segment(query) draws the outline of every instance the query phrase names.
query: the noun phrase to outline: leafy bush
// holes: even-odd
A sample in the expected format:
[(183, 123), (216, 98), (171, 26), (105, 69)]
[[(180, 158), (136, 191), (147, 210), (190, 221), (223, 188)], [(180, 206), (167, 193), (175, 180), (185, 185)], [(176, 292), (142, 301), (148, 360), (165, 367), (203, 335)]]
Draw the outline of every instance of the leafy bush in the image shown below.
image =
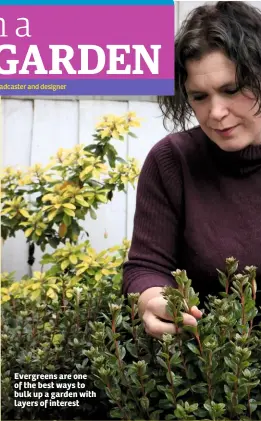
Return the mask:
[[(129, 294), (128, 305), (110, 305), (110, 316), (107, 314), (103, 323), (92, 325), (93, 333), (93, 347), (87, 354), (91, 361), (92, 371), (97, 379), (95, 383), (98, 387), (104, 389), (114, 407), (109, 414), (114, 418), (127, 419), (175, 419), (184, 420), (195, 419), (230, 420), (261, 419), (261, 411), (257, 409), (261, 404), (261, 389), (260, 385), (261, 365), (260, 361), (261, 349), (261, 330), (252, 323), (257, 313), (255, 306), (255, 267), (245, 267), (245, 273), (236, 275), (238, 262), (230, 257), (226, 262), (226, 273), (219, 272), (220, 281), (227, 291), (220, 294), (221, 298), (209, 297), (207, 314), (199, 322), (197, 327), (184, 327), (181, 332), (173, 336), (166, 334), (161, 342), (147, 337), (137, 315), (137, 306), (138, 294)], [(173, 273), (178, 284), (178, 289), (166, 287), (164, 294), (168, 302), (168, 310), (177, 329), (182, 327), (182, 312), (189, 312), (191, 307), (198, 304), (198, 298), (191, 286), (191, 282), (184, 271), (178, 270)], [(103, 335), (103, 343), (96, 339), (95, 331), (99, 339)]]
[[(92, 142), (89, 146), (77, 145), (69, 151), (61, 148), (45, 168), (39, 163), (25, 170), (9, 167), (5, 169), (2, 179), (2, 209), (1, 232), (4, 240), (15, 235), (17, 231), (22, 230), (30, 244), (28, 264), (34, 264), (34, 249), (36, 243), (44, 252), (48, 244), (57, 251), (43, 255), (41, 272), (34, 272), (31, 277), (26, 275), (19, 282), (15, 282), (14, 274), (2, 274), (2, 348), (3, 352), (2, 367), (2, 380), (3, 416), (11, 418), (60, 417), (65, 417), (63, 410), (42, 413), (39, 408), (14, 408), (13, 395), (14, 373), (61, 372), (72, 373), (81, 370), (88, 373), (89, 369), (84, 351), (91, 344), (89, 321), (94, 320), (106, 308), (108, 301), (115, 301), (120, 293), (122, 265), (129, 247), (129, 241), (123, 240), (123, 244), (98, 253), (92, 248), (90, 242), (78, 243), (85, 231), (79, 222), (89, 215), (96, 220), (96, 209), (112, 200), (115, 191), (126, 191), (126, 187), (129, 182), (134, 188), (139, 172), (138, 163), (131, 157), (126, 161), (119, 156), (111, 141), (113, 139), (124, 141), (125, 135), (136, 137), (130, 130), (140, 125), (140, 121), (132, 111), (121, 116), (105, 115), (97, 125)], [(98, 399), (92, 405), (86, 404), (81, 406), (81, 414), (87, 409), (88, 415), (94, 417), (98, 409), (103, 406)], [(86, 385), (92, 390), (93, 383), (90, 378)], [(73, 418), (75, 413), (68, 413), (66, 409), (66, 417)], [(52, 266), (46, 269), (46, 264)]]
[[(90, 364), (86, 354), (92, 343), (92, 332), (90, 322), (100, 318), (103, 311), (107, 310), (108, 302), (115, 302), (120, 295), (120, 288), (122, 267), (129, 245), (125, 239), (122, 245), (97, 253), (89, 246), (89, 242), (79, 245), (72, 246), (67, 244), (50, 255), (44, 255), (42, 263), (52, 261), (52, 267), (45, 272), (34, 272), (32, 278), (26, 276), (19, 282), (14, 281), (12, 274), (3, 274), (2, 280), (2, 419), (34, 419), (38, 417), (42, 419), (73, 419), (77, 414), (77, 407), (73, 412), (68, 414), (68, 408), (49, 409), (44, 412), (41, 408), (24, 408), (14, 407), (13, 391), (15, 373), (87, 373), (86, 389), (93, 390), (93, 379), (90, 375)], [(90, 403), (84, 401), (78, 410), (81, 416), (102, 419), (106, 418), (106, 414), (108, 402), (104, 393), (97, 391), (98, 398)], [(70, 262), (69, 266), (64, 264), (67, 260), (68, 252)]]
[[(26, 170), (9, 167), (5, 169), (2, 179), (2, 209), (1, 234), (4, 240), (12, 236), (19, 230), (23, 230), (31, 245), (38, 244), (43, 252), (48, 244), (55, 248), (68, 240), (73, 244), (77, 243), (80, 233), (85, 232), (79, 221), (85, 219), (88, 214), (94, 219), (98, 218), (95, 211), (102, 205), (111, 200), (115, 191), (126, 191), (126, 186), (128, 182), (134, 186), (139, 174), (138, 163), (134, 158), (130, 158), (126, 161), (120, 157), (111, 142), (112, 138), (124, 141), (124, 134), (135, 137), (130, 128), (139, 126), (140, 122), (135, 113), (130, 112), (122, 116), (107, 115), (98, 123), (93, 137), (94, 143), (87, 146), (83, 145), (77, 145), (73, 148), (68, 150), (60, 148), (48, 165), (44, 167), (39, 163)], [(33, 264), (33, 255), (28, 262)]]
[[(129, 294), (127, 301), (121, 295), (118, 282), (113, 273), (89, 285), (88, 274), (74, 286), (71, 285), (71, 276), (64, 275), (64, 283), (56, 283), (56, 297), (47, 295), (47, 290), (54, 285), (52, 276), (41, 274), (41, 294), (34, 295), (35, 280), (39, 280), (40, 274), (36, 273), (33, 279), (21, 280), (22, 287), (14, 287), (8, 274), (4, 280), (7, 284), (5, 293), (11, 298), (2, 305), (2, 379), (3, 413), (5, 420), (13, 413), (16, 418), (45, 419), (66, 419), (70, 418), (104, 419), (108, 417), (120, 419), (169, 419), (256, 420), (260, 419), (261, 390), (260, 383), (261, 366), (260, 362), (261, 342), (260, 327), (253, 322), (257, 312), (255, 305), (255, 267), (246, 267), (244, 274), (236, 274), (238, 261), (230, 257), (226, 263), (226, 273), (219, 272), (220, 280), (227, 292), (221, 293), (221, 298), (209, 297), (206, 314), (199, 322), (197, 327), (184, 327), (176, 336), (164, 335), (162, 342), (147, 336), (139, 318), (137, 304), (139, 294)], [(87, 387), (98, 392), (99, 400), (86, 400), (79, 409), (68, 414), (68, 409), (63, 411), (50, 408), (44, 414), (39, 408), (14, 410), (12, 397), (13, 377), (14, 372), (27, 373), (88, 373)], [(177, 328), (181, 328), (181, 313), (198, 304), (198, 299), (185, 272), (177, 270), (173, 274), (178, 284), (178, 289), (167, 287), (163, 293), (168, 302), (168, 310)], [(125, 246), (114, 253), (111, 261), (123, 260), (126, 252)], [(227, 286), (225, 279), (230, 281)]]

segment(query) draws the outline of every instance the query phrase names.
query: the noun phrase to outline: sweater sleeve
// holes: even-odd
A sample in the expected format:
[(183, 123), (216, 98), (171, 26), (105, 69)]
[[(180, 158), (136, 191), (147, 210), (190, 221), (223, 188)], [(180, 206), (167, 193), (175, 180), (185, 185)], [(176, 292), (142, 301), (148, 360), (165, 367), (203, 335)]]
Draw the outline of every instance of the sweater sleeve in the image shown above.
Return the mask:
[(123, 278), (123, 293), (142, 292), (150, 287), (171, 285), (175, 287), (175, 280), (171, 274), (177, 267), (179, 237), (182, 224), (182, 203), (183, 199), (181, 167), (178, 155), (170, 141), (169, 137), (166, 137), (152, 148), (145, 161), (140, 174), (137, 190), (133, 235), (128, 260), (124, 265)]

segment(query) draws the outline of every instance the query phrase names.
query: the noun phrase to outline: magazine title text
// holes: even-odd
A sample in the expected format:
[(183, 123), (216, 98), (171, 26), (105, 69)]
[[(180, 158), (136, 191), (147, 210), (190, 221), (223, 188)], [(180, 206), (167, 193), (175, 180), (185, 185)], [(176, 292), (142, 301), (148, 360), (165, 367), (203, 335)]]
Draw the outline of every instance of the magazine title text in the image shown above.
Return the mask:
[[(27, 47), (22, 60), (16, 58), (17, 50), (17, 46), (8, 42), (0, 44), (0, 75), (27, 75), (31, 74), (40, 75), (60, 75), (65, 74), (72, 75), (76, 74), (83, 75), (94, 75), (104, 71), (109, 75), (128, 74), (139, 75), (143, 74), (145, 69), (154, 75), (159, 74), (159, 57), (161, 45), (153, 45), (147, 46), (139, 44), (115, 44), (110, 44), (103, 46), (92, 44), (81, 44), (74, 48), (69, 45), (63, 44), (52, 44), (47, 46), (49, 53), (48, 65), (45, 61), (37, 44), (32, 43)], [(20, 39), (32, 38), (29, 19), (25, 17), (17, 18), (17, 26), (14, 34)], [(5, 19), (0, 16), (0, 38), (8, 38), (8, 30)], [(127, 61), (131, 57), (131, 64)]]

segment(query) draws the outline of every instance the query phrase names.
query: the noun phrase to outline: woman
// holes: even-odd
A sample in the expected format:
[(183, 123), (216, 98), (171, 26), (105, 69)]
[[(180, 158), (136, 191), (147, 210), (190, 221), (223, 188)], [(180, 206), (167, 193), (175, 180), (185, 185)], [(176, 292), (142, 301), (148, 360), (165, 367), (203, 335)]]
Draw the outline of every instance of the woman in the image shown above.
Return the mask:
[[(171, 118), (175, 127), (182, 126), (179, 133), (169, 135), (154, 146), (147, 156), (139, 179), (133, 237), (128, 261), (124, 267), (124, 293), (140, 292), (139, 311), (142, 316), (147, 333), (159, 339), (163, 333), (175, 333), (175, 326), (167, 321), (171, 319), (166, 312), (166, 302), (161, 293), (165, 285), (175, 285), (171, 272), (177, 268), (186, 270), (193, 283), (194, 290), (198, 292), (202, 305), (207, 294), (217, 295), (222, 289), (219, 283), (216, 268), (224, 269), (225, 259), (232, 256), (239, 260), (239, 271), (247, 265), (257, 265), (257, 285), (260, 290), (261, 278), (261, 11), (243, 2), (228, 1), (196, 8), (184, 23), (175, 40), (175, 96), (158, 98), (165, 118)], [(203, 313), (195, 306), (189, 314), (184, 314), (184, 324), (195, 325)], [(185, 127), (194, 113), (200, 125), (189, 130)], [(256, 298), (260, 306), (260, 292)]]

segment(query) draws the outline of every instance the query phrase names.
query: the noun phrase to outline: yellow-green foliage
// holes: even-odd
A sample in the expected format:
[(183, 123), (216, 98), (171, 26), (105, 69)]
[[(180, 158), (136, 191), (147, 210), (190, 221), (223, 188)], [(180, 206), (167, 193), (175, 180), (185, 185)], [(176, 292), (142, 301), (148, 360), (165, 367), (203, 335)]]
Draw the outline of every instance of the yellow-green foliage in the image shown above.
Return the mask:
[(96, 126), (96, 130), (93, 136), (94, 143), (89, 145), (77, 145), (71, 149), (60, 148), (55, 155), (45, 167), (38, 163), (25, 170), (9, 167), (5, 169), (2, 178), (2, 235), (3, 239), (14, 236), (17, 231), (22, 229), (29, 242), (34, 242), (39, 245), (44, 252), (47, 243), (55, 248), (61, 243), (65, 243), (67, 239), (76, 244), (80, 233), (83, 229), (79, 224), (79, 220), (84, 220), (88, 214), (96, 220), (96, 211), (100, 205), (105, 204), (113, 198), (114, 191), (126, 190), (126, 186), (129, 182), (134, 187), (139, 174), (139, 168), (138, 163), (134, 158), (130, 158), (126, 161), (118, 156), (117, 151), (111, 143), (111, 139), (125, 140), (124, 135), (136, 137), (131, 131), (131, 127), (138, 127), (140, 122), (135, 113), (129, 112), (122, 116), (106, 115)]
[[(126, 136), (136, 137), (131, 131), (131, 127), (138, 127), (141, 123), (133, 112), (121, 116), (107, 115), (97, 124), (92, 143), (87, 145), (77, 145), (71, 149), (60, 148), (47, 165), (36, 164), (28, 169), (6, 168), (2, 178), (2, 236), (4, 240), (22, 230), (29, 243), (29, 263), (33, 265), (33, 254), (36, 243), (44, 251), (48, 243), (55, 249), (52, 253), (42, 255), (42, 271), (34, 271), (17, 282), (13, 273), (2, 273), (1, 299), (2, 303), (2, 349), (4, 356), (2, 363), (2, 391), (4, 406), (2, 419), (42, 419), (45, 415), (39, 415), (40, 408), (19, 408), (14, 406), (13, 391), (14, 373), (41, 372), (88, 373), (87, 389), (93, 390), (94, 380), (90, 372), (90, 364), (86, 354), (93, 340), (89, 323), (100, 323), (108, 309), (108, 303), (117, 303), (121, 299), (122, 268), (129, 249), (129, 242), (125, 238), (121, 245), (99, 252), (95, 251), (89, 241), (79, 244), (80, 234), (86, 230), (78, 223), (89, 216), (96, 220), (96, 210), (102, 205), (113, 199), (114, 191), (126, 191), (127, 182), (134, 186), (139, 174), (138, 162), (132, 158), (125, 160), (120, 157), (111, 142), (112, 138), (124, 141)], [(90, 412), (90, 404), (87, 399), (72, 416), (83, 420), (83, 412)], [(91, 405), (94, 414), (100, 411), (100, 407), (107, 408), (108, 402), (102, 402), (98, 394), (96, 401), (92, 400)], [(60, 407), (59, 414), (54, 410), (51, 414), (51, 419), (71, 418), (66, 407), (66, 416)], [(103, 337), (96, 328), (96, 339), (101, 341)], [(107, 419), (105, 413), (98, 419)]]
[(91, 247), (88, 241), (82, 244), (77, 245), (73, 245), (67, 242), (65, 247), (57, 249), (53, 254), (45, 254), (41, 262), (43, 265), (52, 263), (51, 269), (40, 272), (34, 272), (32, 277), (26, 277), (18, 282), (14, 282), (12, 274), (2, 274), (2, 279), (1, 298), (2, 304), (8, 301), (17, 299), (41, 302), (48, 302), (48, 298), (52, 302), (60, 302), (65, 298), (70, 300), (81, 291), (92, 294), (93, 298), (97, 294), (109, 287), (111, 293), (119, 293), (120, 289), (122, 266), (126, 258), (129, 247), (129, 241), (123, 240), (122, 245), (117, 246), (110, 248), (98, 253)]

